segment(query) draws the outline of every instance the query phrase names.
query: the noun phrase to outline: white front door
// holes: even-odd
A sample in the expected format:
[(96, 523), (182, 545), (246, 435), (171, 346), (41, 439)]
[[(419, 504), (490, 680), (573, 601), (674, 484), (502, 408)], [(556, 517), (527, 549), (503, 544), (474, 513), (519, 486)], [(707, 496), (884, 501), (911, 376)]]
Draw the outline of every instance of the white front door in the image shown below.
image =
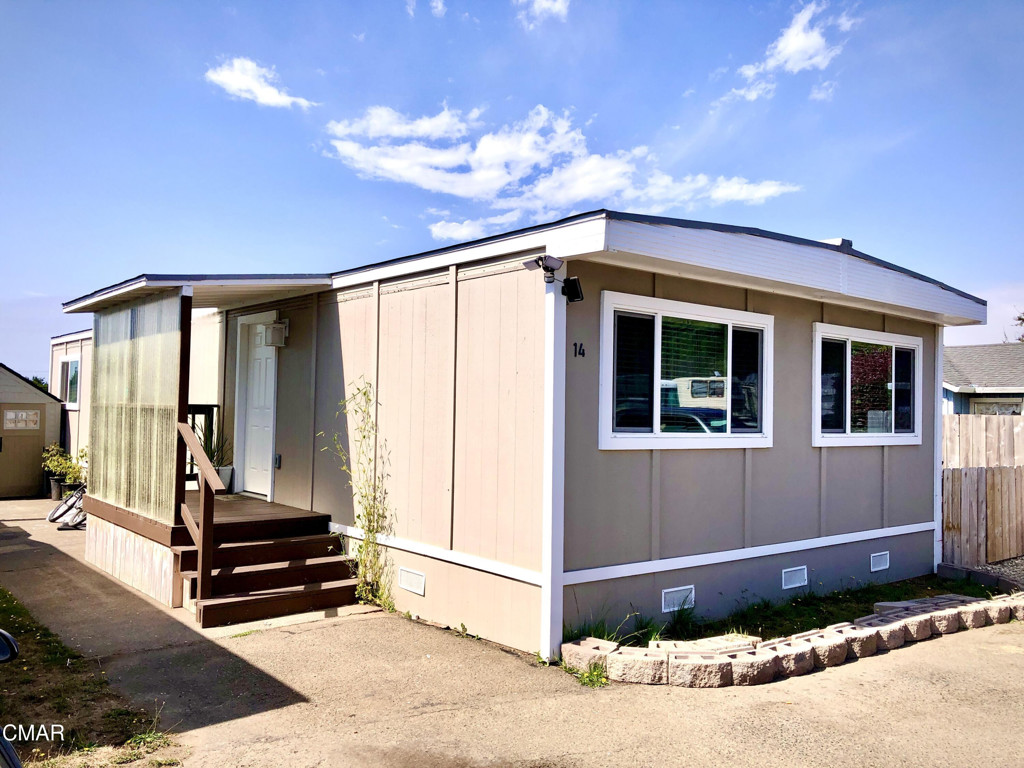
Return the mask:
[(248, 325), (248, 356), (246, 389), (244, 470), (243, 475), (244, 491), (265, 495), (270, 495), (274, 444), (273, 437), (276, 388), (276, 348), (265, 345), (265, 325)]

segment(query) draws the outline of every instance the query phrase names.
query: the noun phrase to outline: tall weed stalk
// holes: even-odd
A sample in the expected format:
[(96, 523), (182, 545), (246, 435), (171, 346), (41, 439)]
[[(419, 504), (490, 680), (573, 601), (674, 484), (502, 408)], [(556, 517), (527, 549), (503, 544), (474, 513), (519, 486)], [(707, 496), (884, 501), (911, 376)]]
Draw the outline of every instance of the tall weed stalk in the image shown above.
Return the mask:
[(358, 567), (357, 596), (361, 602), (376, 604), (389, 611), (395, 610), (391, 589), (391, 570), (386, 548), (380, 544), (379, 537), (392, 534), (392, 517), (388, 499), (389, 453), (385, 440), (379, 437), (376, 416), (377, 403), (372, 385), (363, 378), (350, 385), (351, 395), (340, 403), (336, 418), (346, 416), (349, 447), (347, 451), (340, 433), (333, 434), (332, 445), (320, 449), (332, 452), (340, 461), (340, 467), (349, 477), (348, 485), (353, 489), (354, 516), (355, 526), (363, 531), (363, 538), (356, 547), (355, 556)]

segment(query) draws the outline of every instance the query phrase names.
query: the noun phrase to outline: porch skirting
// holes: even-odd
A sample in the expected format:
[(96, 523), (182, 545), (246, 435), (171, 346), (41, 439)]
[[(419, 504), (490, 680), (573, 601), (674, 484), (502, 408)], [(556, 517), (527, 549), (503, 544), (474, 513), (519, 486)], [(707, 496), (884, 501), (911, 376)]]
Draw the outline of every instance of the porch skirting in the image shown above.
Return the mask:
[(143, 536), (96, 516), (90, 515), (86, 530), (85, 558), (87, 562), (134, 588), (170, 607), (175, 607), (175, 601), (180, 606), (180, 591), (176, 596), (174, 585), (174, 555), (171, 549)]

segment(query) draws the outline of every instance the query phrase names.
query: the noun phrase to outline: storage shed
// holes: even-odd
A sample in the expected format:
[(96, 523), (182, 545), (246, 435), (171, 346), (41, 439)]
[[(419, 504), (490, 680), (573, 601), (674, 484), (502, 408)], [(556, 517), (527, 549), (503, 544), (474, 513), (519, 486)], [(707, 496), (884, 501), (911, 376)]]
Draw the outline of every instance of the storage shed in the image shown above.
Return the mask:
[(61, 404), (57, 398), (41, 389), (9, 367), (0, 362), (0, 498), (22, 497), (39, 495), (43, 489), (42, 451), (46, 445), (59, 440)]

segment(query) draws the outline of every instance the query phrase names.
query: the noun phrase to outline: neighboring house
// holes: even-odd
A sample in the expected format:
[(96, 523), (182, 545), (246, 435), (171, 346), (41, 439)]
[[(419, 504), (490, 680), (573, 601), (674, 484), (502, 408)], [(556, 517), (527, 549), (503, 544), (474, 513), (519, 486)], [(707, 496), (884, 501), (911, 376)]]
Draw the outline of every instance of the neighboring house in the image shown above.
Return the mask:
[(1024, 342), (998, 344), (944, 347), (943, 413), (952, 414), (1021, 415), (1024, 404)]
[(92, 329), (51, 337), (50, 346), (49, 392), (63, 402), (60, 442), (65, 449), (75, 456), (88, 445), (89, 399), (91, 384), (92, 348)]
[(45, 446), (60, 439), (60, 401), (5, 365), (0, 362), (0, 498), (38, 496), (43, 490), (42, 452)]
[[(66, 303), (65, 312), (94, 312), (95, 349), (87, 558), (172, 606), (198, 597), (197, 615), (205, 624), (320, 607), (352, 598), (322, 549), (316, 562), (300, 559), (300, 544), (320, 541), (328, 528), (355, 538), (352, 488), (328, 450), (333, 433), (349, 448), (348, 421), (337, 406), (363, 378), (376, 387), (379, 436), (389, 453), (387, 488), (395, 525), (384, 541), (393, 563), (396, 608), (544, 656), (557, 655), (563, 627), (600, 614), (617, 624), (632, 608), (663, 619), (676, 606), (693, 604), (699, 614), (721, 615), (746, 601), (783, 598), (806, 587), (821, 591), (872, 580), (895, 580), (931, 572), (941, 554), (940, 425), (942, 326), (984, 323), (985, 301), (855, 250), (849, 241), (819, 242), (754, 229), (601, 210), (456, 246), (331, 274), (240, 276), (141, 275)], [(205, 497), (214, 510), (214, 545), (197, 526), (199, 498), (184, 490), (184, 440), (175, 429), (187, 413), (189, 373), (198, 357), (224, 372), (218, 401), (234, 440), (235, 496)], [(219, 307), (224, 323), (224, 345), (199, 349), (186, 318), (200, 307)]]

